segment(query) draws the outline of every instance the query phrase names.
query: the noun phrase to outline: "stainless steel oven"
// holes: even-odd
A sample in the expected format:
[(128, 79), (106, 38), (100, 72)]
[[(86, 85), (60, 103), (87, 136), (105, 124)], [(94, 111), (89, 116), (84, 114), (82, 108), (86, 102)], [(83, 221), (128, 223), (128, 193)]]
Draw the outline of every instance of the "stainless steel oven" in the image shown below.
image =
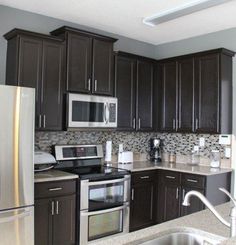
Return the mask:
[(113, 128), (117, 127), (117, 108), (118, 104), (117, 102), (117, 98), (111, 97), (100, 96), (80, 94), (70, 93), (69, 92), (67, 102), (67, 128), (72, 130), (76, 128), (89, 128), (93, 127), (98, 128)]
[(86, 244), (91, 241), (105, 237), (110, 235), (114, 235), (120, 233), (127, 233), (129, 230), (129, 212), (130, 190), (130, 175), (125, 175), (125, 176), (118, 178), (106, 180), (90, 181), (92, 180), (82, 180), (81, 183), (80, 191), (81, 196), (80, 201), (80, 244), (82, 245)]

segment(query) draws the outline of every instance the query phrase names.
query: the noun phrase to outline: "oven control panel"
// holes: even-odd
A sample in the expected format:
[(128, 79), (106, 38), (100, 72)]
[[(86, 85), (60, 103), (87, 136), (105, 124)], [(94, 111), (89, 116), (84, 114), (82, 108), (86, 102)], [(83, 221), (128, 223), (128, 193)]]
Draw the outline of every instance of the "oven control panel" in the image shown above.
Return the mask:
[(102, 145), (56, 145), (55, 148), (55, 154), (56, 160), (60, 161), (61, 160), (68, 160), (85, 159), (102, 158), (103, 156), (103, 154)]

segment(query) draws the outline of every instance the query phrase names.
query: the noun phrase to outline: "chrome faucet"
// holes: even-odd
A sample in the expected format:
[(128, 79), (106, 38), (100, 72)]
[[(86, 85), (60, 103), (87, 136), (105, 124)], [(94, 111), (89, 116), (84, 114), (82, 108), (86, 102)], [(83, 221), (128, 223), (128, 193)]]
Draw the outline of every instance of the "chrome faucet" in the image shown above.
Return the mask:
[(231, 209), (230, 216), (231, 220), (230, 223), (225, 220), (216, 210), (212, 204), (206, 199), (206, 197), (199, 192), (197, 191), (189, 191), (185, 196), (184, 200), (182, 204), (184, 206), (190, 206), (190, 198), (191, 196), (195, 196), (199, 198), (209, 209), (219, 220), (219, 221), (225, 225), (230, 228), (230, 233), (231, 237), (236, 236), (236, 201), (227, 190), (223, 188), (219, 188), (219, 190), (225, 193), (232, 201), (234, 205)]

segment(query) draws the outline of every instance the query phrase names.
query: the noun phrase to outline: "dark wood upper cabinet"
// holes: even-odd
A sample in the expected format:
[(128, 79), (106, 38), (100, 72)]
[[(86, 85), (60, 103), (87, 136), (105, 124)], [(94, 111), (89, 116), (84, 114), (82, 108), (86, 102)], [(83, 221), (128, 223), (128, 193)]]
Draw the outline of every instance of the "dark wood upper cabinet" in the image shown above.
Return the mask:
[(113, 91), (114, 87), (113, 85), (114, 83), (114, 64), (113, 47), (113, 43), (97, 39), (93, 39), (93, 83), (92, 92), (96, 94), (106, 95), (110, 95), (111, 97), (114, 93)]
[(174, 132), (176, 131), (177, 121), (176, 123), (177, 113), (177, 74), (178, 70), (177, 67), (177, 63), (174, 59), (174, 61), (163, 63), (159, 65), (159, 72), (161, 73), (160, 77), (161, 79), (160, 83), (160, 87), (162, 91), (161, 112), (161, 130), (163, 131)]
[(153, 130), (153, 120), (152, 116), (153, 112), (153, 90), (154, 64), (153, 60), (138, 56), (122, 52), (118, 52), (116, 56), (115, 75), (115, 95), (118, 99), (118, 129), (123, 130), (128, 130), (145, 131), (149, 131)]
[(41, 98), (41, 102), (42, 126), (45, 129), (58, 130), (62, 129), (63, 93), (64, 89), (63, 58), (64, 52), (62, 43), (57, 43), (50, 41), (43, 41), (42, 72)]
[(92, 39), (91, 37), (76, 35), (78, 34), (68, 33), (67, 40), (67, 89), (68, 91), (89, 93), (91, 89), (92, 75)]
[(198, 56), (195, 60), (195, 65), (196, 69), (195, 73), (196, 87), (196, 92), (195, 101), (196, 105), (195, 120), (195, 131), (199, 133), (232, 133), (232, 57), (233, 53), (228, 51), (224, 51), (220, 52)]
[(76, 92), (89, 93), (101, 95), (114, 96), (114, 68), (113, 45), (116, 40), (112, 38), (104, 36), (89, 32), (84, 31), (69, 27), (64, 26), (56, 30), (51, 32), (52, 35), (59, 36), (66, 40), (67, 50), (67, 90), (71, 92)]
[(115, 91), (115, 95), (118, 99), (118, 128), (122, 130), (134, 130), (135, 128), (135, 105), (136, 95), (135, 91), (136, 77), (136, 59), (128, 58), (129, 57), (116, 56), (116, 72), (115, 70), (116, 76), (115, 82), (116, 86)]
[(62, 123), (62, 94), (64, 90), (64, 85), (63, 52), (64, 46), (62, 40), (54, 37), (17, 29), (15, 29), (3, 36), (8, 40), (7, 59), (6, 80), (6, 84), (10, 85), (30, 87), (35, 88), (36, 100), (35, 128), (39, 130), (61, 130), (63, 126)]
[(190, 57), (191, 58), (181, 59), (178, 62), (178, 106), (177, 127), (176, 125), (177, 132), (193, 132), (194, 128), (194, 59)]
[[(166, 59), (167, 60), (158, 61), (157, 78), (155, 82), (160, 84), (160, 88), (162, 92), (162, 99), (159, 106), (161, 121), (161, 126), (157, 127), (158, 123), (156, 119), (154, 128), (158, 130), (170, 132), (182, 132), (189, 133), (193, 132), (200, 133), (219, 133), (232, 134), (232, 59), (234, 52), (224, 49), (217, 49), (183, 56)], [(155, 90), (154, 95), (157, 96)]]
[(150, 132), (153, 128), (153, 117), (152, 119), (153, 111), (153, 78), (154, 72), (153, 74), (154, 67), (153, 62), (145, 61), (147, 60), (141, 60), (141, 59), (137, 61), (137, 100), (136, 104), (137, 108), (137, 119), (138, 127), (137, 129), (141, 131), (146, 131), (150, 130)]

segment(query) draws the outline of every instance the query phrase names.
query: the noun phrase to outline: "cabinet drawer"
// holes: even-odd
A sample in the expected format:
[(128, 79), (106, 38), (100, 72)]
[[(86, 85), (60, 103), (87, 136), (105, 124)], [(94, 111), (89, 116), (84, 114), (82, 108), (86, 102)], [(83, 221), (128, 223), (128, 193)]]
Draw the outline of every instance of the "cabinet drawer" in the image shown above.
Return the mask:
[(75, 180), (71, 180), (69, 181), (56, 181), (40, 183), (36, 183), (35, 186), (35, 198), (39, 198), (52, 197), (65, 195), (74, 194), (76, 191), (76, 182)]
[(188, 174), (182, 174), (182, 185), (184, 186), (200, 188), (204, 188), (205, 186), (205, 178), (204, 176)]
[(150, 181), (154, 181), (156, 178), (156, 171), (141, 171), (143, 172), (132, 173), (131, 178), (131, 183), (141, 183)]
[(161, 171), (161, 182), (163, 183), (167, 183), (180, 184), (180, 174), (179, 172), (171, 171), (167, 171), (163, 170), (165, 171)]

